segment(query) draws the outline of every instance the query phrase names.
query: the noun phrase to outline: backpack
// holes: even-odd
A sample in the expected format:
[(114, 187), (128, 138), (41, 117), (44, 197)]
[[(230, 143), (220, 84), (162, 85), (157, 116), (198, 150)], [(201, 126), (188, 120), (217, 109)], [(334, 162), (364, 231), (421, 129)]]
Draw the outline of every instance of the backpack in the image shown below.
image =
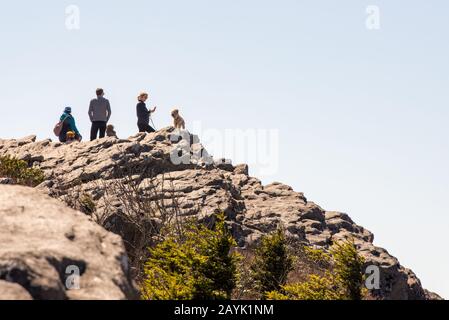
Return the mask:
[(71, 116), (69, 115), (67, 115), (64, 119), (56, 124), (53, 130), (54, 133), (58, 138), (62, 130), (64, 122), (68, 119), (67, 118)]

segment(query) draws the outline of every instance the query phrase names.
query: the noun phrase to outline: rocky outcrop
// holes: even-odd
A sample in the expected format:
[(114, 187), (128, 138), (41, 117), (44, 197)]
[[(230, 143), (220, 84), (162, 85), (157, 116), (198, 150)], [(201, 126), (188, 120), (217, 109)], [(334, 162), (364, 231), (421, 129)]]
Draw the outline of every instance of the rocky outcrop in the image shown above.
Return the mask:
[(255, 242), (263, 235), (282, 224), (289, 235), (309, 245), (327, 248), (334, 242), (346, 238), (353, 238), (357, 244), (362, 255), (366, 258), (367, 264), (379, 266), (381, 271), (381, 288), (372, 292), (379, 299), (425, 299), (432, 296), (424, 291), (419, 280), (412, 271), (401, 266), (397, 259), (381, 248), (376, 247), (373, 243), (374, 237), (372, 233), (354, 222), (347, 214), (325, 210), (305, 197), (303, 193), (296, 192), (290, 187), (281, 183), (274, 183), (265, 186), (256, 178), (249, 176), (247, 166), (212, 161), (210, 156), (200, 143), (198, 137), (182, 132), (188, 138), (180, 139), (173, 128), (167, 128), (152, 134), (140, 134), (123, 140), (107, 138), (98, 141), (65, 145), (48, 140), (37, 142), (34, 136), (19, 140), (0, 140), (0, 154), (10, 154), (27, 161), (32, 165), (38, 166), (46, 173), (46, 180), (39, 188), (46, 192), (58, 196), (80, 185), (83, 192), (90, 194), (97, 204), (97, 211), (105, 210), (107, 203), (114, 203), (116, 211), (123, 210), (118, 202), (111, 198), (107, 199), (104, 190), (110, 182), (120, 179), (116, 172), (133, 172), (137, 170), (144, 173), (143, 178), (152, 179), (152, 185), (157, 184), (161, 191), (159, 197), (168, 199), (174, 195), (179, 199), (181, 213), (186, 216), (195, 215), (206, 218), (216, 211), (224, 211), (229, 219), (234, 235), (240, 246), (245, 247)]
[(51, 198), (33, 189), (15, 186), (0, 186), (0, 299), (18, 300), (41, 299), (50, 300), (83, 299), (136, 299), (136, 292), (129, 275), (127, 258), (121, 238), (109, 232), (93, 222), (85, 215), (68, 208), (59, 201)]
[(32, 300), (31, 296), (25, 288), (20, 285), (16, 283), (0, 280), (0, 300), (22, 301), (27, 300)]

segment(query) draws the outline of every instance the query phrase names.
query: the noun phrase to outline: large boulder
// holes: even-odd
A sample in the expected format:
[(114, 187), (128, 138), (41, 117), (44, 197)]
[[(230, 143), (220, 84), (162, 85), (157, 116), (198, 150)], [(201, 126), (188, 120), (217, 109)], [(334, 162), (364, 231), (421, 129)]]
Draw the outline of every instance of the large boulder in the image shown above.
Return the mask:
[[(62, 200), (67, 196), (88, 194), (95, 202), (97, 214), (105, 218), (105, 227), (124, 238), (125, 243), (132, 244), (142, 241), (135, 230), (120, 217), (127, 209), (120, 200), (123, 196), (122, 192), (111, 187), (115, 182), (124, 180), (120, 174), (138, 175), (144, 181), (149, 180), (148, 184), (142, 183), (143, 189), (150, 192), (152, 200), (159, 200), (169, 204), (174, 196), (179, 206), (179, 214), (183, 216), (197, 215), (202, 219), (208, 219), (216, 211), (224, 212), (227, 216), (235, 238), (241, 247), (249, 247), (264, 235), (282, 225), (290, 236), (308, 245), (328, 249), (334, 242), (349, 238), (354, 240), (369, 265), (376, 265), (381, 269), (381, 288), (373, 293), (378, 299), (427, 299), (433, 295), (424, 291), (419, 280), (412, 271), (402, 266), (399, 261), (385, 250), (374, 245), (374, 234), (355, 223), (347, 214), (325, 210), (288, 186), (278, 182), (264, 186), (259, 179), (249, 176), (249, 168), (246, 164), (235, 166), (228, 162), (213, 161), (196, 136), (185, 131), (181, 132), (183, 139), (178, 138), (173, 128), (166, 128), (151, 134), (141, 134), (125, 139), (106, 138), (91, 142), (64, 145), (47, 140), (36, 143), (34, 136), (16, 140), (0, 140), (0, 155), (9, 154), (25, 160), (45, 171), (46, 180), (38, 189)], [(176, 155), (181, 163), (173, 161)], [(157, 193), (151, 192), (156, 187)]]
[(129, 274), (128, 261), (121, 238), (105, 230), (83, 214), (66, 207), (59, 201), (30, 188), (0, 185), (0, 299), (48, 299), (52, 300), (79, 299), (136, 299), (136, 292)]

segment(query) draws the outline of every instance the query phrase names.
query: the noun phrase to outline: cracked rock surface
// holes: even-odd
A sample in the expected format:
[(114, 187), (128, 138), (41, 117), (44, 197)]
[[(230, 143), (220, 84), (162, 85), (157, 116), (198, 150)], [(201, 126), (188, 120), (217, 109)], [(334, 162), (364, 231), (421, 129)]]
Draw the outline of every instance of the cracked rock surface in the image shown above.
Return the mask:
[[(361, 254), (366, 258), (367, 264), (381, 267), (381, 289), (373, 291), (380, 299), (428, 299), (438, 297), (422, 288), (420, 281), (412, 271), (402, 266), (399, 261), (384, 249), (375, 246), (373, 233), (358, 225), (345, 213), (327, 211), (306, 198), (303, 193), (294, 191), (290, 186), (277, 182), (264, 186), (259, 179), (249, 176), (247, 165), (234, 166), (228, 163), (211, 162), (211, 157), (201, 144), (198, 137), (187, 133), (191, 141), (174, 139), (174, 128), (166, 128), (151, 134), (141, 134), (125, 139), (106, 138), (92, 142), (64, 145), (47, 140), (38, 142), (34, 136), (18, 140), (0, 140), (0, 155), (10, 154), (42, 169), (46, 176), (46, 181), (37, 188), (51, 195), (54, 188), (70, 190), (81, 180), (83, 191), (91, 195), (98, 203), (98, 210), (102, 210), (104, 190), (110, 181), (116, 179), (116, 171), (139, 167), (157, 182), (161, 189), (160, 198), (170, 198), (174, 191), (180, 200), (182, 214), (186, 216), (197, 214), (205, 218), (217, 211), (225, 212), (230, 221), (234, 235), (240, 246), (245, 247), (255, 242), (263, 235), (282, 225), (288, 234), (309, 245), (326, 248), (336, 241), (348, 238), (354, 239)], [(33, 263), (42, 264), (57, 276), (57, 269), (61, 267), (51, 257), (46, 246), (45, 251), (35, 256)], [(106, 244), (121, 253), (108, 258), (113, 260), (122, 253), (118, 239), (108, 235)], [(60, 283), (55, 280), (46, 284), (49, 291), (67, 295), (59, 289)], [(90, 246), (101, 251), (102, 242), (99, 229)], [(114, 287), (115, 297), (128, 297), (128, 290), (118, 290)], [(173, 154), (188, 160), (180, 164), (173, 163)], [(119, 277), (124, 288), (129, 288), (123, 278)], [(188, 155), (179, 152), (190, 146)], [(34, 242), (29, 240), (27, 246), (21, 245), (22, 251)], [(5, 253), (0, 248), (0, 264)], [(114, 275), (121, 274), (115, 268)], [(70, 238), (63, 241), (70, 243)], [(32, 249), (28, 254), (32, 257)], [(77, 258), (76, 254), (69, 257)], [(110, 241), (115, 242), (115, 248)]]

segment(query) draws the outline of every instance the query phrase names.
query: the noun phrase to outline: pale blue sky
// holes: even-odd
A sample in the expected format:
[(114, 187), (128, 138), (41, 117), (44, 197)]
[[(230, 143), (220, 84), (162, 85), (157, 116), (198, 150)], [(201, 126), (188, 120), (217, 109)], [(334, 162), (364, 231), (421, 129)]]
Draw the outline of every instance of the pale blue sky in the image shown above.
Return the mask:
[[(326, 209), (347, 212), (357, 222), (376, 233), (376, 244), (385, 247), (406, 266), (414, 270), (427, 288), (449, 298), (449, 260), (446, 247), (449, 222), (447, 203), (449, 196), (449, 125), (449, 67), (448, 20), (449, 4), (446, 0), (416, 1), (309, 0), (262, 1), (258, 0), (230, 1), (97, 1), (17, 1), (2, 2), (0, 13), (0, 138), (19, 137), (34, 133), (41, 139), (48, 138), (64, 106), (71, 105), (84, 137), (88, 136), (87, 108), (96, 86), (104, 87), (113, 107), (112, 121), (122, 137), (135, 133), (135, 97), (140, 90), (149, 90), (152, 102), (161, 108), (154, 120), (159, 127), (170, 124), (169, 112), (172, 106), (179, 105), (189, 125), (199, 120), (203, 129), (278, 129), (280, 137), (279, 154), (279, 169), (275, 175), (264, 177), (264, 182), (279, 181), (289, 184)], [(72, 3), (80, 7), (81, 30), (69, 32), (65, 26), (65, 7)], [(369, 32), (365, 26), (367, 5), (379, 5), (381, 17), (381, 30)], [(245, 161), (244, 155), (233, 155), (235, 162)], [(221, 144), (211, 146), (217, 154)], [(252, 172), (257, 174), (257, 162)]]

